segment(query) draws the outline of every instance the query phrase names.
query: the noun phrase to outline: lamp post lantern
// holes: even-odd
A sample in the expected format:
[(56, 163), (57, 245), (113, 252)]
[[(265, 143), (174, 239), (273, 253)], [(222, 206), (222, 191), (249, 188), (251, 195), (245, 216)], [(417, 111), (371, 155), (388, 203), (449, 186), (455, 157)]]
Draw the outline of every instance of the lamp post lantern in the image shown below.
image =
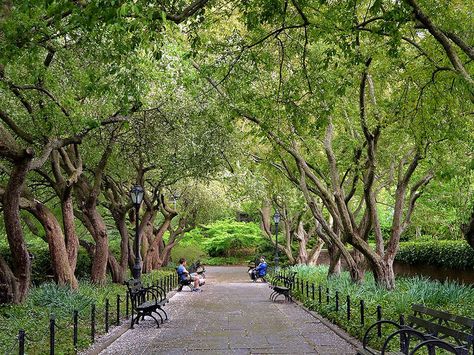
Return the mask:
[(273, 217), (275, 225), (275, 256), (274, 260), (275, 266), (275, 270), (279, 269), (278, 268), (279, 261), (278, 250), (278, 227), (280, 220), (280, 213), (277, 211), (276, 211)]
[(142, 187), (136, 184), (130, 191), (130, 196), (135, 208), (135, 214), (136, 212), (135, 219), (136, 224), (135, 231), (135, 261), (132, 272), (134, 279), (140, 279), (141, 275), (141, 262), (140, 251), (139, 228), (139, 212), (140, 206), (143, 200), (144, 195), (144, 191)]
[(174, 206), (175, 211), (177, 207), (177, 202), (180, 197), (180, 194), (176, 192), (172, 194)]

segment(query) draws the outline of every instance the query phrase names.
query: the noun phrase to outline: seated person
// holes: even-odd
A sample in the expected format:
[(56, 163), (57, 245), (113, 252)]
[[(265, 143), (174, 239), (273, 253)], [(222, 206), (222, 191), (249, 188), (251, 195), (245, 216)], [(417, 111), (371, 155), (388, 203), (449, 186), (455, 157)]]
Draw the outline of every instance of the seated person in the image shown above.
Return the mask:
[(255, 269), (252, 270), (251, 276), (252, 280), (256, 281), (258, 277), (259, 278), (263, 278), (266, 276), (267, 268), (267, 264), (264, 257), (263, 256), (260, 258), (260, 262)]
[(202, 266), (199, 260), (198, 260), (190, 266), (188, 270), (191, 277), (197, 277), (199, 280), (199, 286), (201, 286), (205, 284), (205, 269), (203, 265)]
[(186, 269), (186, 259), (184, 258), (180, 258), (179, 262), (179, 266), (177, 267), (177, 271), (178, 277), (180, 282), (189, 280), (193, 282), (194, 284), (194, 288), (193, 286), (192, 291), (200, 291), (199, 286), (199, 277), (195, 276), (191, 276), (189, 272)]

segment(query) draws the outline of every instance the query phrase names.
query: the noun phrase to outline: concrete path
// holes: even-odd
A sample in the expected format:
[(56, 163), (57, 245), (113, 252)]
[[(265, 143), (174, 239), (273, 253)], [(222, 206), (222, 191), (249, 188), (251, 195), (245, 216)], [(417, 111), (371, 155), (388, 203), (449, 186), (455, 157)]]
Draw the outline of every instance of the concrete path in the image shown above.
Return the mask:
[(157, 329), (153, 321), (143, 321), (133, 330), (129, 330), (99, 354), (125, 355), (152, 354), (297, 354), (356, 354), (355, 348), (316, 318), (296, 304), (282, 303), (274, 303), (269, 300), (270, 289), (267, 284), (250, 282), (246, 267), (209, 267), (206, 274), (207, 282), (201, 293), (190, 292), (188, 288), (172, 297), (167, 307), (170, 320)]

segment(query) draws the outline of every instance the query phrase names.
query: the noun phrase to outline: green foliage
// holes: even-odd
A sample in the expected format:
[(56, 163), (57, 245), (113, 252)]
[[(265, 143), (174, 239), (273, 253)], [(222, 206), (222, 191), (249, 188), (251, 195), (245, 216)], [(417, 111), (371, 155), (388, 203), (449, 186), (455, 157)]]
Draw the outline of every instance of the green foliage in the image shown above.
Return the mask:
[(203, 247), (211, 257), (225, 257), (250, 255), (254, 254), (256, 249), (263, 239), (259, 226), (255, 223), (246, 223), (227, 220), (223, 221), (219, 221), (204, 227), (202, 232), (205, 238), (203, 242)]
[(407, 242), (401, 243), (399, 252), (396, 257), (396, 260), (402, 262), (415, 265), (418, 264), (425, 264), (456, 269), (474, 269), (474, 250), (463, 240), (456, 241), (452, 240), (433, 240), (426, 242)]
[(172, 249), (172, 259), (175, 263), (180, 257), (185, 257), (191, 261), (199, 259), (204, 263), (210, 265), (218, 265), (239, 264), (244, 263), (251, 256), (260, 252), (266, 246), (267, 242), (261, 235), (260, 227), (256, 223), (252, 222), (247, 223), (230, 220), (221, 220), (210, 224), (201, 226), (187, 233), (179, 245)]
[[(298, 277), (303, 280), (315, 285), (315, 300), (312, 300), (311, 289), (307, 298), (305, 291), (295, 290), (294, 295), (303, 302), (309, 308), (316, 311), (340, 326), (356, 337), (361, 339), (368, 327), (376, 321), (376, 305), (382, 306), (382, 318), (397, 321), (401, 314), (407, 315), (411, 313), (410, 308), (413, 303), (422, 304), (428, 307), (445, 311), (458, 315), (474, 318), (474, 294), (471, 286), (458, 284), (454, 282), (440, 282), (421, 277), (397, 278), (397, 288), (393, 291), (388, 291), (377, 286), (372, 275), (367, 273), (363, 284), (358, 285), (351, 283), (349, 275), (346, 271), (339, 277), (327, 279), (327, 266), (310, 267), (306, 266), (298, 266), (291, 269), (298, 272)], [(360, 326), (360, 299), (365, 301), (365, 326)], [(351, 320), (347, 321), (346, 310), (346, 298), (348, 294), (351, 299)], [(340, 308), (338, 313), (335, 309), (335, 291), (339, 291)], [(322, 303), (320, 304), (318, 298), (318, 288), (321, 284), (322, 290)], [(326, 286), (330, 291), (330, 303), (326, 304)], [(382, 328), (385, 337), (394, 330)], [(380, 347), (381, 343), (375, 344)]]

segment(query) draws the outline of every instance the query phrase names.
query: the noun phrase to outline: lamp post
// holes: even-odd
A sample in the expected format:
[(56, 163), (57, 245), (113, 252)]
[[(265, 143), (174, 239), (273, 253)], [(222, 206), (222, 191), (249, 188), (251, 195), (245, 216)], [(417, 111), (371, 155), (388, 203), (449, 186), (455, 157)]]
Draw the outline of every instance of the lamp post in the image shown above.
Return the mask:
[(176, 192), (172, 194), (174, 206), (174, 210), (176, 210), (177, 206), (177, 202), (180, 197), (180, 194)]
[(280, 220), (280, 213), (277, 211), (276, 211), (273, 217), (275, 225), (275, 256), (274, 260), (275, 266), (275, 270), (279, 269), (278, 268), (279, 259), (278, 252), (278, 227)]
[(140, 251), (139, 228), (139, 211), (144, 195), (144, 191), (142, 187), (136, 184), (130, 191), (130, 196), (133, 204), (134, 204), (136, 216), (135, 217), (136, 226), (135, 229), (135, 261), (132, 272), (134, 279), (140, 279), (141, 275), (141, 262)]

